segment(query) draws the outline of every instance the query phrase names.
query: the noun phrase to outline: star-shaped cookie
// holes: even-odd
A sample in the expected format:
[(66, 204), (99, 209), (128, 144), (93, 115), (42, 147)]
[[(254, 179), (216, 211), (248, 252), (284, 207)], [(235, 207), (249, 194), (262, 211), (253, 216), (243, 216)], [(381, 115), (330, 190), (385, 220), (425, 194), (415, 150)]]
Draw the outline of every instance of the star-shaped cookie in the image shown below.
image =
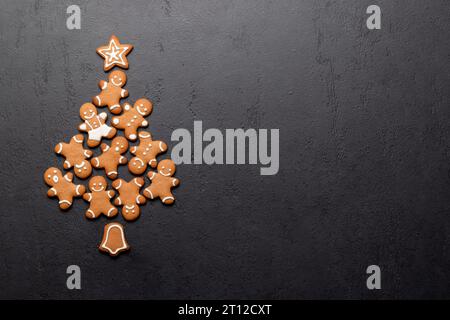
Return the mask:
[(127, 70), (129, 65), (126, 56), (134, 47), (130, 44), (121, 44), (116, 36), (112, 35), (109, 41), (108, 45), (97, 48), (96, 51), (104, 60), (104, 71), (107, 71), (116, 66), (120, 67)]

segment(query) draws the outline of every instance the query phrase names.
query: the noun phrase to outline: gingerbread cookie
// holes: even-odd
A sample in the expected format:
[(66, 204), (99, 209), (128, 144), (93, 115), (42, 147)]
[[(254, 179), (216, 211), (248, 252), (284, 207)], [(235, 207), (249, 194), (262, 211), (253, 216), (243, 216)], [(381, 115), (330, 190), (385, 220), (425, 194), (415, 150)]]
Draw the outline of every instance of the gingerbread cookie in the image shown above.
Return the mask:
[(157, 172), (152, 171), (148, 172), (148, 176), (151, 181), (151, 185), (145, 189), (143, 193), (146, 197), (150, 199), (154, 199), (159, 197), (164, 204), (171, 204), (176, 200), (171, 192), (171, 188), (179, 185), (179, 180), (172, 177), (176, 170), (174, 162), (170, 159), (166, 159), (159, 162), (157, 166)]
[(116, 36), (112, 35), (109, 41), (108, 45), (97, 48), (96, 52), (104, 59), (104, 70), (107, 71), (116, 66), (120, 67), (127, 70), (129, 65), (126, 56), (133, 48), (132, 44), (121, 44)]
[(107, 175), (110, 179), (115, 179), (118, 174), (118, 165), (127, 163), (127, 159), (122, 154), (126, 153), (129, 145), (128, 142), (124, 137), (118, 136), (113, 139), (111, 143), (111, 147), (104, 143), (102, 143), (101, 147), (102, 153), (101, 155), (90, 160), (92, 164), (95, 168), (104, 168)]
[(146, 203), (146, 199), (139, 193), (141, 188), (144, 184), (144, 179), (140, 177), (132, 179), (129, 183), (122, 179), (118, 179), (113, 182), (112, 185), (119, 192), (119, 196), (114, 200), (114, 204), (119, 206), (123, 206), (122, 213), (125, 220), (132, 221), (138, 218), (140, 214), (140, 210), (139, 205), (142, 205)]
[(128, 96), (128, 91), (122, 88), (126, 83), (127, 79), (126, 75), (123, 71), (117, 70), (112, 72), (109, 76), (109, 82), (102, 80), (99, 82), (99, 86), (102, 90), (100, 94), (92, 98), (92, 102), (97, 106), (102, 107), (107, 106), (112, 114), (119, 114), (122, 110), (120, 103), (120, 99), (124, 98)]
[(124, 112), (122, 115), (118, 116), (112, 118), (112, 125), (116, 128), (124, 131), (126, 138), (133, 141), (137, 139), (137, 129), (140, 127), (144, 127), (148, 125), (148, 122), (143, 118), (149, 115), (152, 111), (152, 103), (148, 99), (142, 98), (137, 100), (133, 107), (127, 103), (124, 106)]
[(136, 175), (140, 175), (144, 173), (147, 168), (147, 164), (154, 168), (157, 164), (156, 158), (158, 154), (165, 152), (167, 149), (167, 145), (162, 141), (152, 140), (151, 134), (145, 131), (139, 132), (139, 140), (140, 142), (138, 146), (134, 146), (130, 148), (130, 152), (136, 156), (129, 161), (128, 166), (130, 172)]
[(101, 176), (95, 176), (90, 179), (89, 184), (89, 188), (92, 193), (83, 193), (83, 199), (90, 203), (90, 205), (85, 215), (87, 218), (92, 219), (99, 217), (102, 213), (108, 217), (114, 217), (118, 212), (117, 208), (111, 204), (110, 199), (114, 197), (116, 191), (112, 190), (107, 190), (108, 185), (106, 179)]
[(98, 114), (97, 109), (92, 103), (86, 103), (81, 106), (80, 111), (80, 116), (85, 122), (79, 125), (79, 130), (88, 132), (88, 139), (87, 143), (89, 147), (95, 147), (99, 145), (102, 138), (105, 137), (109, 139), (115, 136), (117, 130), (105, 124), (105, 122), (107, 115), (105, 112)]
[(77, 177), (83, 179), (87, 178), (92, 172), (92, 168), (90, 162), (85, 159), (92, 157), (92, 151), (83, 148), (83, 143), (84, 137), (81, 133), (72, 137), (69, 143), (60, 142), (56, 145), (54, 149), (56, 153), (64, 157), (65, 157), (64, 166), (65, 169), (69, 169), (74, 166), (74, 172)]
[(85, 187), (82, 185), (76, 185), (72, 182), (73, 178), (73, 174), (70, 172), (63, 176), (60, 170), (54, 167), (50, 167), (45, 171), (44, 175), (44, 179), (45, 183), (51, 187), (47, 193), (48, 197), (58, 197), (59, 201), (59, 207), (64, 210), (68, 209), (72, 205), (73, 197), (79, 197), (85, 193)]
[(102, 240), (99, 246), (99, 250), (107, 253), (112, 256), (116, 256), (122, 252), (129, 250), (129, 246), (125, 238), (123, 226), (119, 223), (108, 223), (104, 228)]

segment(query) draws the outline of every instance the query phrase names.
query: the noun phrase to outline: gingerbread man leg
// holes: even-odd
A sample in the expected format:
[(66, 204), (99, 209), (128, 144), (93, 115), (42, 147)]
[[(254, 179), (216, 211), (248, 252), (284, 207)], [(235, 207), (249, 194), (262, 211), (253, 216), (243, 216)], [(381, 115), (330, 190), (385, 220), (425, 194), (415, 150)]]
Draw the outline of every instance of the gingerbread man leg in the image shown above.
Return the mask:
[(146, 196), (150, 199), (155, 199), (159, 197), (159, 192), (158, 188), (154, 185), (150, 185), (149, 187), (145, 188), (144, 192), (143, 192), (145, 196)]
[(94, 219), (100, 216), (101, 212), (102, 211), (98, 210), (97, 206), (93, 205), (91, 205), (88, 209), (85, 214), (86, 218), (93, 219)]
[(111, 128), (111, 129), (107, 135), (106, 138), (110, 139), (114, 137), (116, 135), (117, 131), (115, 128)]
[(104, 214), (108, 217), (113, 217), (117, 215), (118, 213), (118, 209), (111, 204), (107, 209), (106, 207)]
[(104, 166), (105, 164), (104, 170), (105, 168), (105, 172), (108, 178), (113, 179), (113, 180), (117, 178), (118, 174), (118, 164), (112, 163), (105, 163)]

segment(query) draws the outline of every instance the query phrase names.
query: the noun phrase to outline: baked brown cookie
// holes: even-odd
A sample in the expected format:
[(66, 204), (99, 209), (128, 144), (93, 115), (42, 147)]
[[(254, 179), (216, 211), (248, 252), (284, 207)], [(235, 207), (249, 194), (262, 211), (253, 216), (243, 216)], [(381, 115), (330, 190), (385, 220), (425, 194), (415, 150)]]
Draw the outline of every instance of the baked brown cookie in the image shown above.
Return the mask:
[(137, 177), (128, 182), (122, 179), (118, 179), (113, 182), (112, 185), (114, 189), (118, 190), (119, 196), (114, 200), (114, 204), (118, 206), (123, 206), (122, 211), (122, 215), (126, 221), (131, 221), (136, 220), (140, 214), (140, 210), (139, 206), (146, 203), (145, 197), (140, 194), (140, 190), (144, 184), (144, 179), (140, 177)]
[(117, 178), (118, 172), (118, 165), (127, 163), (127, 158), (121, 155), (127, 152), (129, 144), (127, 140), (123, 137), (119, 136), (114, 138), (111, 143), (111, 147), (104, 143), (102, 143), (101, 147), (102, 153), (100, 156), (92, 158), (91, 161), (92, 165), (96, 168), (104, 168), (106, 175), (111, 179)]
[(146, 197), (150, 199), (154, 199), (159, 197), (164, 204), (172, 204), (175, 200), (174, 196), (171, 191), (172, 188), (179, 185), (180, 181), (176, 178), (172, 178), (172, 177), (176, 170), (176, 167), (174, 163), (171, 159), (164, 159), (158, 163), (157, 168), (158, 172), (150, 171), (147, 175), (151, 181), (151, 185), (145, 189), (143, 193)]
[(86, 131), (88, 134), (88, 139), (87, 143), (89, 147), (95, 147), (99, 145), (102, 138), (105, 137), (109, 139), (115, 136), (117, 130), (105, 124), (105, 122), (107, 115), (105, 112), (98, 114), (97, 109), (92, 103), (86, 103), (81, 106), (80, 111), (80, 117), (85, 121), (77, 127), (81, 131)]
[(153, 140), (151, 134), (145, 131), (141, 131), (139, 134), (139, 145), (130, 148), (130, 152), (136, 156), (129, 161), (128, 166), (130, 172), (136, 175), (142, 175), (146, 170), (148, 164), (152, 167), (156, 167), (157, 163), (156, 157), (167, 150), (167, 145), (163, 141)]
[(92, 102), (97, 106), (102, 107), (107, 106), (112, 114), (119, 114), (122, 110), (120, 103), (120, 99), (124, 98), (128, 96), (128, 91), (122, 88), (126, 84), (127, 78), (125, 72), (118, 70), (116, 70), (111, 72), (109, 76), (109, 82), (102, 80), (99, 82), (99, 86), (102, 90), (100, 94), (92, 98)]
[(107, 253), (111, 256), (116, 256), (122, 252), (129, 250), (130, 248), (126, 240), (123, 227), (120, 223), (114, 222), (112, 223), (106, 224), (104, 228), (102, 240), (99, 246), (99, 250)]
[(135, 102), (133, 108), (129, 103), (125, 103), (124, 107), (124, 111), (122, 115), (113, 117), (111, 121), (112, 125), (117, 129), (124, 130), (124, 134), (126, 138), (132, 141), (137, 140), (137, 129), (140, 127), (144, 127), (148, 125), (147, 121), (144, 117), (148, 116), (152, 111), (152, 103), (148, 99), (142, 98)]
[(73, 174), (70, 172), (63, 176), (60, 170), (54, 167), (50, 167), (45, 171), (44, 175), (44, 179), (45, 183), (51, 187), (47, 193), (48, 197), (58, 197), (59, 201), (59, 207), (64, 210), (68, 209), (72, 205), (73, 197), (79, 197), (85, 193), (85, 187), (82, 185), (76, 185), (72, 182), (73, 178)]
[(55, 152), (65, 158), (64, 165), (64, 169), (69, 169), (74, 166), (74, 171), (75, 175), (79, 178), (84, 179), (91, 175), (92, 169), (90, 162), (86, 160), (92, 156), (92, 151), (83, 148), (83, 143), (84, 137), (81, 133), (72, 137), (69, 143), (60, 142), (54, 147)]
[(106, 179), (101, 176), (95, 176), (90, 179), (89, 184), (90, 193), (84, 193), (82, 198), (91, 204), (86, 212), (85, 216), (90, 219), (94, 219), (98, 217), (103, 214), (110, 218), (116, 216), (119, 210), (109, 201), (115, 196), (115, 190), (107, 190), (108, 185)]
[(107, 71), (111, 69), (115, 66), (120, 67), (124, 69), (128, 69), (129, 65), (126, 56), (134, 47), (130, 44), (121, 44), (116, 36), (112, 35), (109, 41), (108, 45), (98, 47), (96, 51), (104, 60), (104, 71)]

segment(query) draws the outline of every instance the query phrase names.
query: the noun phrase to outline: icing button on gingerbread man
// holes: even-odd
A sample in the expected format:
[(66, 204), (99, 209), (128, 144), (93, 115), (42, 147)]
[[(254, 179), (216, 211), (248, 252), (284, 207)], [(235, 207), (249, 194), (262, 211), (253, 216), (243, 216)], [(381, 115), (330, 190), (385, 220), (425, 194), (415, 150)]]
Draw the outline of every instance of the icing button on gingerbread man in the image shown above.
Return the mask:
[(63, 176), (60, 170), (54, 167), (50, 167), (45, 171), (44, 176), (44, 182), (51, 187), (47, 193), (48, 197), (58, 197), (59, 201), (59, 207), (64, 210), (68, 209), (72, 205), (73, 197), (79, 197), (85, 193), (85, 187), (82, 185), (76, 185), (72, 182), (73, 178), (73, 174), (70, 172)]
[(81, 106), (80, 111), (80, 117), (85, 121), (81, 124), (80, 124), (78, 129), (81, 131), (86, 131), (88, 134), (88, 139), (87, 143), (89, 147), (95, 147), (99, 145), (102, 138), (105, 137), (109, 139), (115, 136), (117, 130), (105, 124), (105, 121), (108, 115), (104, 112), (98, 114), (97, 109), (92, 103), (86, 103)]
[(162, 141), (152, 140), (152, 137), (150, 133), (145, 131), (139, 132), (139, 145), (130, 148), (130, 152), (136, 156), (129, 161), (128, 166), (130, 172), (136, 175), (140, 175), (144, 173), (148, 164), (152, 167), (156, 167), (157, 163), (156, 159), (157, 155), (166, 151), (168, 146)]
[(152, 103), (148, 99), (142, 98), (136, 101), (133, 107), (127, 103), (124, 106), (124, 112), (122, 115), (118, 116), (112, 118), (112, 125), (116, 128), (124, 131), (126, 138), (132, 141), (137, 140), (137, 129), (140, 127), (144, 127), (148, 125), (148, 123), (144, 117), (148, 116), (152, 111)]
[(172, 178), (172, 177), (176, 170), (176, 167), (174, 163), (171, 159), (166, 159), (159, 162), (157, 166), (157, 172), (151, 171), (147, 174), (152, 184), (143, 191), (143, 195), (150, 199), (154, 199), (159, 197), (164, 204), (172, 204), (175, 200), (174, 196), (171, 191), (172, 188), (178, 186), (180, 182), (177, 178)]
[(111, 147), (104, 143), (102, 143), (101, 147), (102, 153), (101, 155), (90, 160), (92, 164), (95, 168), (104, 168), (107, 175), (110, 179), (115, 179), (118, 174), (118, 165), (127, 163), (127, 159), (122, 154), (126, 153), (129, 145), (127, 139), (120, 136), (113, 139), (111, 143)]
[(77, 177), (83, 179), (87, 178), (92, 172), (92, 168), (90, 162), (85, 159), (92, 157), (92, 151), (83, 148), (83, 143), (84, 137), (81, 133), (72, 137), (69, 143), (59, 142), (55, 147), (55, 152), (61, 156), (65, 157), (64, 166), (65, 169), (69, 169), (74, 166), (74, 172)]
[(144, 179), (140, 177), (132, 179), (129, 183), (122, 179), (118, 179), (113, 182), (112, 185), (119, 192), (119, 196), (114, 200), (114, 204), (119, 206), (123, 206), (122, 211), (122, 215), (126, 221), (131, 221), (136, 220), (140, 214), (140, 210), (139, 205), (142, 205), (146, 203), (145, 197), (140, 194), (140, 190), (144, 184)]
[(109, 201), (113, 198), (115, 194), (115, 190), (106, 190), (108, 185), (106, 179), (101, 176), (95, 176), (90, 179), (89, 184), (89, 188), (92, 193), (84, 193), (83, 199), (91, 204), (86, 212), (85, 216), (90, 219), (94, 219), (98, 217), (103, 214), (110, 218), (118, 214), (118, 209)]
[(109, 82), (102, 80), (99, 82), (99, 86), (102, 90), (100, 94), (92, 98), (92, 102), (97, 106), (101, 107), (108, 106), (111, 113), (115, 114), (119, 114), (122, 110), (120, 103), (120, 99), (124, 98), (128, 96), (128, 91), (122, 88), (126, 83), (127, 79), (126, 75), (123, 71), (117, 70), (112, 72), (109, 76)]

